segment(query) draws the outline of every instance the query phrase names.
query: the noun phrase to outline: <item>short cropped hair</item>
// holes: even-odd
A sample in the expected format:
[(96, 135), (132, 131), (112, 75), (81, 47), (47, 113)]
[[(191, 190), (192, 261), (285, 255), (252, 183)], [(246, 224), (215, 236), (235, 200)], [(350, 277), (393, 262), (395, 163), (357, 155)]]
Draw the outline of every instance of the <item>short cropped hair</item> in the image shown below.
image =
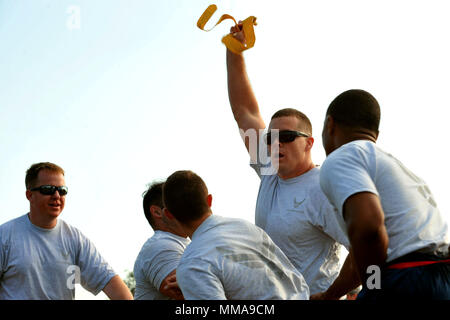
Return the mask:
[(155, 226), (154, 221), (151, 214), (150, 207), (153, 205), (160, 206), (158, 207), (163, 208), (162, 194), (162, 190), (164, 182), (153, 182), (143, 194), (143, 208), (145, 216), (151, 227), (155, 230)]
[(330, 115), (336, 123), (352, 128), (361, 128), (370, 130), (370, 131), (378, 133), (380, 118), (380, 107), (377, 100), (369, 93), (363, 90), (357, 89), (353, 89), (344, 92), (337, 96), (331, 103), (328, 108), (326, 115)]
[(62, 174), (64, 176), (65, 173), (63, 169), (59, 166), (53, 163), (47, 162), (39, 162), (41, 163), (36, 163), (31, 166), (26, 172), (25, 183), (27, 190), (29, 190), (34, 187), (36, 187), (35, 184), (36, 184), (38, 179), (38, 175), (41, 170), (48, 170), (53, 172)]
[(274, 113), (271, 119), (272, 120), (276, 118), (285, 117), (296, 117), (299, 121), (299, 125), (298, 129), (310, 135), (312, 135), (312, 125), (308, 117), (303, 113), (295, 109), (291, 108), (284, 108)]
[(188, 223), (197, 220), (210, 210), (207, 200), (208, 194), (208, 190), (205, 183), (198, 175), (191, 171), (177, 171), (168, 178), (163, 187), (163, 202), (168, 211), (174, 215), (176, 219), (183, 223)]

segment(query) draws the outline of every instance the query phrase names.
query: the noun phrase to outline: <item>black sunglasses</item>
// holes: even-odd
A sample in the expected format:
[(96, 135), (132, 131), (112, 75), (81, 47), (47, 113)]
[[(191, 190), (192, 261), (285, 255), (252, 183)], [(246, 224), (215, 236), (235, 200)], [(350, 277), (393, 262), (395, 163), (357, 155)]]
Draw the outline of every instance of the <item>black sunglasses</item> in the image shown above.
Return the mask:
[[(301, 136), (304, 137), (310, 137), (309, 135), (303, 132), (298, 131), (286, 130), (280, 130), (278, 133), (278, 141), (281, 143), (288, 143), (293, 142), (296, 138)], [(265, 136), (265, 140), (267, 144), (267, 145), (271, 145), (272, 141), (271, 135), (271, 131), (269, 131)]]
[(30, 191), (39, 191), (41, 194), (46, 195), (52, 195), (56, 192), (57, 190), (60, 196), (64, 196), (68, 193), (68, 189), (66, 186), (62, 186), (58, 187), (51, 185), (43, 185), (38, 187), (30, 189)]

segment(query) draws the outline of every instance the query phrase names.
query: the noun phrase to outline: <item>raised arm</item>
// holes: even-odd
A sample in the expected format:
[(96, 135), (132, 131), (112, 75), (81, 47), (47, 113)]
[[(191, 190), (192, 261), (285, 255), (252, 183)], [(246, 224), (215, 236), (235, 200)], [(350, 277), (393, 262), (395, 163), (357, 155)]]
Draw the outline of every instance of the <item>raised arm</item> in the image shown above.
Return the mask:
[[(265, 124), (261, 116), (256, 98), (253, 92), (246, 70), (245, 60), (242, 54), (235, 54), (227, 49), (226, 57), (228, 78), (227, 79), (229, 100), (234, 117), (240, 129), (241, 129), (245, 132), (250, 129), (255, 129), (257, 134), (260, 129), (265, 129)], [(243, 32), (236, 27), (232, 27), (231, 31), (236, 38), (244, 43), (244, 37)], [(245, 141), (246, 148), (249, 150), (249, 145), (248, 141)]]

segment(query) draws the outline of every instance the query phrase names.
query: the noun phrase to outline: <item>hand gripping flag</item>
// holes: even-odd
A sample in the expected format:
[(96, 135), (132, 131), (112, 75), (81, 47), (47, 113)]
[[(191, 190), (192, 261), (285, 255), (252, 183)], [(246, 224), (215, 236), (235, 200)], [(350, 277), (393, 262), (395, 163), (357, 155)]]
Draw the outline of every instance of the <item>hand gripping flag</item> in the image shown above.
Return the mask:
[[(245, 44), (236, 39), (232, 34), (228, 34), (222, 38), (222, 41), (229, 50), (236, 54), (239, 54), (244, 51), (253, 47), (255, 42), (254, 26), (257, 25), (256, 21), (256, 17), (250, 16), (242, 22), (242, 29), (244, 34), (245, 40)], [(238, 26), (238, 24), (235, 19), (231, 16), (227, 14), (222, 15), (219, 19), (217, 23), (210, 29), (206, 30), (204, 28), (206, 24), (217, 9), (216, 5), (212, 4), (206, 9), (197, 21), (197, 25), (201, 30), (209, 32), (216, 26), (226, 19), (230, 19), (234, 21), (235, 25)]]

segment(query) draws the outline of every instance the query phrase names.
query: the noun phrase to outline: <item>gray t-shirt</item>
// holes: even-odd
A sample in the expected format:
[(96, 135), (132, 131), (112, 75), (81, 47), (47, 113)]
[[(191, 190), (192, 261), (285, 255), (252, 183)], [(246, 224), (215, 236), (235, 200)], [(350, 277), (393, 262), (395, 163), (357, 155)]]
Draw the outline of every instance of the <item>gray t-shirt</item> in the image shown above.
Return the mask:
[(343, 231), (347, 232), (343, 218), (343, 206), (345, 202), (351, 195), (361, 192), (369, 192), (378, 196), (383, 209), (386, 229), (389, 239), (387, 254), (387, 262), (417, 250), (428, 252), (440, 251), (446, 253), (448, 245), (448, 227), (440, 212), (429, 188), (425, 182), (414, 174), (399, 161), (390, 154), (383, 151), (373, 142), (365, 140), (358, 140), (346, 144), (331, 153), (327, 158), (322, 166), (320, 178), (321, 187), (332, 204), (337, 208), (340, 225), (344, 226)]
[(99, 293), (116, 274), (95, 248), (92, 242), (88, 239), (76, 228), (59, 219), (54, 229), (45, 229), (33, 225), (26, 214), (0, 226), (0, 300), (12, 299), (23, 300), (72, 300), (75, 296), (75, 283), (80, 282), (83, 287), (95, 295)]
[(176, 269), (186, 246), (190, 243), (190, 239), (181, 237), (169, 232), (157, 230), (152, 237), (147, 240), (143, 246), (135, 262), (134, 269), (134, 274), (136, 282), (136, 287), (134, 297), (135, 300), (161, 300), (170, 299), (158, 291), (162, 282), (172, 271)]
[(309, 296), (309, 289), (304, 279), (281, 250), (262, 229), (244, 220), (211, 215), (197, 228), (192, 237), (192, 242), (186, 249), (177, 268), (177, 280), (186, 300), (221, 300), (225, 299), (238, 300), (307, 300)]
[(319, 180), (320, 170), (316, 167), (301, 175), (290, 179), (283, 180), (277, 174), (269, 175), (261, 175), (261, 165), (251, 164), (261, 179), (255, 213), (255, 224), (265, 230), (272, 239), (283, 251), (297, 269), (304, 277), (310, 289), (311, 294), (326, 291), (337, 277), (341, 268), (340, 255), (341, 244), (348, 248), (349, 244), (347, 236), (339, 225), (335, 210), (321, 190)]

